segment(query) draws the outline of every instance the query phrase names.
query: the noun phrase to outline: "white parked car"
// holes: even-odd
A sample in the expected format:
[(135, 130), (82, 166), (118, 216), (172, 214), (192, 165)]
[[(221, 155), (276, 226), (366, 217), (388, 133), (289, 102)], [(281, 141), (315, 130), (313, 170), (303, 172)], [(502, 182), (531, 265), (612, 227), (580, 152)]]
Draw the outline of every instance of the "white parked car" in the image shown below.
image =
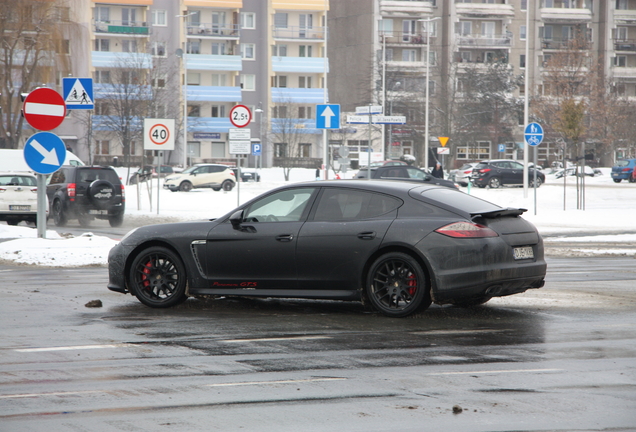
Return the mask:
[(476, 163), (466, 163), (459, 168), (451, 171), (450, 170), (448, 179), (457, 183), (463, 186), (467, 186), (472, 173), (473, 168), (478, 164)]
[(236, 181), (235, 175), (231, 168), (225, 165), (215, 164), (198, 164), (187, 169), (180, 173), (172, 174), (166, 177), (163, 186), (164, 189), (168, 189), (174, 192), (179, 191), (188, 192), (194, 188), (211, 188), (216, 191), (223, 190), (228, 191), (232, 190), (235, 185)]
[[(37, 215), (37, 183), (36, 176), (30, 173), (24, 172), (6, 172), (0, 172), (0, 221), (6, 221), (8, 225), (16, 225), (22, 221), (36, 223)], [(48, 216), (48, 199), (45, 205), (47, 218)]]

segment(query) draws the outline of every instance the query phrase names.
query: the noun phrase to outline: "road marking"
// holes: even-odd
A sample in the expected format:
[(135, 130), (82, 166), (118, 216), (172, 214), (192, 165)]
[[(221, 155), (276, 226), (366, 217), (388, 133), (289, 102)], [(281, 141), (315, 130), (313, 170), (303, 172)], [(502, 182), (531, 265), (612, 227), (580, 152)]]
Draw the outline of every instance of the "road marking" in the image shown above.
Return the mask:
[(476, 371), (454, 372), (442, 372), (428, 373), (425, 375), (459, 375), (482, 374), (491, 374), (514, 373), (523, 373), (546, 372), (562, 372), (562, 369), (518, 369), (516, 370), (506, 370)]
[(103, 391), (77, 391), (75, 392), (64, 392), (42, 393), (19, 394), (9, 395), (0, 395), (0, 399), (21, 398), (27, 398), (45, 396), (62, 396), (77, 395), (95, 393), (103, 393)]
[(304, 383), (311, 382), (339, 381), (348, 380), (345, 378), (333, 377), (331, 378), (315, 378), (309, 379), (287, 380), (252, 382), (246, 382), (224, 383), (213, 384), (205, 385), (207, 387), (223, 387), (240, 386), (263, 385), (286, 384)]
[(17, 352), (44, 352), (59, 351), (82, 350), (97, 349), (116, 348), (133, 346), (129, 344), (106, 344), (104, 345), (84, 345), (78, 346), (56, 347), (30, 348), (20, 349), (14, 350)]
[(484, 329), (466, 330), (460, 329), (462, 330), (437, 330), (421, 331), (411, 332), (411, 334), (416, 335), (444, 335), (456, 334), (479, 333), (494, 333), (507, 331), (507, 329)]
[(287, 337), (269, 338), (247, 339), (241, 339), (221, 340), (218, 342), (234, 343), (257, 342), (281, 341), (302, 340), (311, 340), (328, 339), (332, 338), (328, 336), (299, 336), (297, 337)]

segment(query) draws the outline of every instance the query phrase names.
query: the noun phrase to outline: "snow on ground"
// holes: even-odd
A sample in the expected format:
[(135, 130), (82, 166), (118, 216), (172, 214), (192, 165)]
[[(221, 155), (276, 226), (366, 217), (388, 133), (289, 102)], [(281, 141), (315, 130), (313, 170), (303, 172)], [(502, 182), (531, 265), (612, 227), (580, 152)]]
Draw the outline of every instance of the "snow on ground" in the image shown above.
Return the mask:
[[(525, 218), (535, 224), (548, 243), (564, 242), (580, 244), (580, 248), (571, 250), (580, 253), (598, 254), (597, 248), (585, 248), (588, 243), (619, 243), (621, 248), (603, 248), (603, 254), (636, 255), (636, 185), (624, 182), (617, 184), (612, 181), (609, 168), (604, 168), (602, 176), (585, 178), (585, 210), (577, 210), (576, 177), (568, 177), (564, 203), (564, 182), (550, 174), (546, 175), (546, 183), (536, 190), (536, 210), (535, 205), (535, 190), (530, 188), (526, 198), (522, 187), (506, 187), (499, 189), (482, 189), (472, 186), (470, 194), (502, 206), (526, 208)], [(126, 186), (126, 219), (138, 225), (169, 221), (210, 219), (222, 216), (238, 205), (275, 187), (285, 184), (282, 168), (260, 169), (261, 182), (243, 182), (231, 192), (216, 192), (209, 189), (194, 190), (188, 193), (161, 190), (159, 194), (159, 211), (157, 211), (157, 184), (155, 179), (151, 192), (146, 184)], [(60, 236), (59, 230), (48, 229), (45, 239), (37, 239), (37, 229), (31, 227), (0, 224), (0, 239), (10, 239), (0, 243), (0, 261), (20, 264), (65, 267), (96, 265), (106, 265), (108, 252), (118, 241), (88, 233), (79, 237)], [(292, 169), (289, 182), (315, 181), (315, 170)], [(128, 178), (128, 170), (119, 168), (121, 178)], [(597, 232), (604, 235), (590, 235)]]

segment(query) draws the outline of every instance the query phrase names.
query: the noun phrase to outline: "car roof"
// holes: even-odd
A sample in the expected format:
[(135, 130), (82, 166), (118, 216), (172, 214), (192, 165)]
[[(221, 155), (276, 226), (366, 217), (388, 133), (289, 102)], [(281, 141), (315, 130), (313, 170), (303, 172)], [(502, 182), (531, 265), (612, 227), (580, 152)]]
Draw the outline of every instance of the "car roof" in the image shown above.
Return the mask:
[(340, 180), (323, 180), (304, 182), (294, 184), (281, 187), (281, 188), (297, 186), (334, 187), (332, 186), (353, 188), (385, 193), (407, 193), (415, 188), (421, 191), (429, 189), (449, 189), (449, 188), (432, 184), (423, 184), (422, 182), (408, 181), (408, 179), (393, 180), (379, 179), (374, 179), (370, 180), (364, 179), (342, 179)]
[(4, 175), (21, 176), (26, 176), (35, 177), (35, 175), (33, 173), (24, 171), (0, 171), (0, 175)]

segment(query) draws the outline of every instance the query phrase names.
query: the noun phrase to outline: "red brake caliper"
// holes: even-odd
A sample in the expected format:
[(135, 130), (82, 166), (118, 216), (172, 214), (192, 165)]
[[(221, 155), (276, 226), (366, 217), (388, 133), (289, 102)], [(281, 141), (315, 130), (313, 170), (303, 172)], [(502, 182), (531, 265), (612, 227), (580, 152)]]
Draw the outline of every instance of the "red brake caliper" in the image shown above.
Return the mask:
[(408, 278), (408, 282), (409, 290), (408, 288), (409, 295), (414, 296), (417, 288), (417, 281), (415, 276), (412, 272), (411, 274)]
[(150, 272), (150, 268), (152, 264), (152, 261), (149, 261), (144, 267), (142, 278), (142, 282), (144, 287), (146, 288), (150, 285), (150, 281), (148, 280), (148, 276), (145, 276), (151, 273)]

